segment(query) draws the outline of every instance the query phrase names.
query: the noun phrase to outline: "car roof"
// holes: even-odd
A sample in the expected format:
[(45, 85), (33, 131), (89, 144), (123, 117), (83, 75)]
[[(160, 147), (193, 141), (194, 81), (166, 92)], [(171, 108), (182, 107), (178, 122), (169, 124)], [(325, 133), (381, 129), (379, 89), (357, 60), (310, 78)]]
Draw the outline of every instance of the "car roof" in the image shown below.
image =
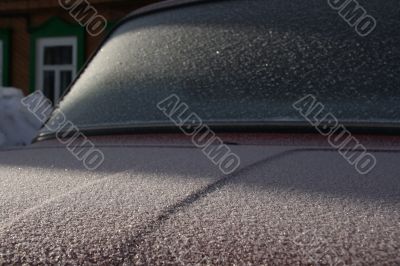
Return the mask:
[(192, 4), (204, 2), (208, 2), (210, 0), (168, 0), (164, 1), (148, 5), (138, 9), (132, 12), (128, 15), (127, 15), (126, 19), (130, 19), (134, 17), (166, 9), (174, 8)]

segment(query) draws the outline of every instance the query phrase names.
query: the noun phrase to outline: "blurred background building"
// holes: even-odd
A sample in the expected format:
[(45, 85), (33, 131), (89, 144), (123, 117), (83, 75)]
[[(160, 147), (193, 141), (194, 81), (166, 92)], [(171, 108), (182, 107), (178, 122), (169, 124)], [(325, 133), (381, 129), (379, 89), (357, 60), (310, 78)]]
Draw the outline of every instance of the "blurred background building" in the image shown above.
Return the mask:
[[(119, 20), (132, 11), (146, 5), (157, 2), (161, 0), (0, 0), (0, 86), (11, 86), (22, 89), (25, 95), (38, 89), (43, 90), (51, 100), (56, 101), (104, 37)], [(103, 16), (107, 23), (102, 24)]]

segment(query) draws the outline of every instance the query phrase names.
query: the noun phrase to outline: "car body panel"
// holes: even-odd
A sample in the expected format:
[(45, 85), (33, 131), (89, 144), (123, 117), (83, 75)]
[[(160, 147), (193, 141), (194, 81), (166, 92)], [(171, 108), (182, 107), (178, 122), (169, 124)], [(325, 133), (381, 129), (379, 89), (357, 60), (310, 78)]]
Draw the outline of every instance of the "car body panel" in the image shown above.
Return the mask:
[(104, 153), (107, 161), (95, 172), (88, 171), (61, 145), (54, 141), (44, 141), (25, 149), (14, 149), (0, 152), (1, 190), (0, 263), (88, 263), (107, 264), (130, 263), (157, 264), (161, 262), (178, 264), (199, 263), (307, 263), (329, 263), (331, 259), (342, 259), (346, 264), (360, 261), (372, 263), (399, 263), (397, 252), (400, 245), (400, 197), (397, 159), (400, 149), (392, 136), (390, 149), (377, 148), (374, 139), (382, 144), (382, 138), (367, 137), (380, 164), (367, 176), (360, 175), (336, 151), (329, 148), (322, 138), (308, 135), (260, 134), (231, 134), (222, 136), (225, 141), (235, 143), (230, 148), (243, 159), (241, 168), (237, 172), (226, 176), (183, 136), (174, 134), (158, 136), (135, 135), (91, 138)]

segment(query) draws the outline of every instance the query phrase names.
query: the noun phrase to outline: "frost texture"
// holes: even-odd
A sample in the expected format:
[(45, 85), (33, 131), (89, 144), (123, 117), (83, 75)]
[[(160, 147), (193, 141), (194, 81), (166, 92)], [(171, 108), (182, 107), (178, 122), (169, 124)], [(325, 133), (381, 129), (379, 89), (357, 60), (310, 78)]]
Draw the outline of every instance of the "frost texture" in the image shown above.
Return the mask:
[(206, 122), (238, 122), (305, 121), (291, 105), (305, 95), (312, 94), (326, 106), (326, 112), (332, 112), (342, 122), (399, 122), (400, 112), (400, 75), (400, 40), (398, 6), (398, 1), (388, 0), (383, 5), (381, 0), (373, 0), (363, 3), (370, 13), (379, 18), (379, 29), (366, 38), (361, 38), (329, 6), (326, 1), (312, 0), (254, 0), (250, 1), (217, 1), (203, 5), (180, 8), (137, 18), (120, 26), (97, 54), (60, 105), (67, 118), (79, 127), (134, 126), (138, 124), (165, 123), (170, 122), (156, 107), (157, 103), (174, 93)]

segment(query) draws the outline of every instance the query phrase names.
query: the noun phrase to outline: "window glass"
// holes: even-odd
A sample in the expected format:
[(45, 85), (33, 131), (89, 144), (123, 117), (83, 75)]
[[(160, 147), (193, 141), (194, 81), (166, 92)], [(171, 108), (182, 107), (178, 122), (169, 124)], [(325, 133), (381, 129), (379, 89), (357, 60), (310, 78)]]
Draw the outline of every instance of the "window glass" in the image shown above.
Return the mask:
[(54, 46), (52, 47), (45, 47), (44, 50), (44, 64), (47, 65), (71, 65), (73, 62), (73, 47), (71, 46)]
[(38, 61), (37, 79), (36, 90), (43, 90), (46, 96), (55, 103), (57, 103), (63, 92), (71, 82), (76, 73), (77, 49), (77, 37), (69, 37), (65, 38), (47, 38), (39, 39), (37, 51)]
[(68, 70), (66, 71), (60, 71), (60, 84), (59, 84), (61, 91), (61, 95), (72, 81), (73, 72)]
[(61, 110), (79, 127), (114, 127), (161, 123), (173, 124), (157, 107), (158, 103), (172, 94), (176, 95), (207, 123), (230, 123), (307, 122), (292, 104), (310, 93), (325, 105), (324, 114), (331, 112), (343, 123), (400, 123), (400, 35), (393, 32), (399, 29), (400, 19), (392, 1), (386, 5), (377, 0), (368, 2), (369, 11), (379, 17), (379, 29), (367, 37), (362, 37), (344, 23), (338, 23), (338, 14), (327, 8), (326, 1), (273, 1), (273, 8), (263, 0), (246, 1), (215, 1), (158, 12), (128, 20), (116, 30), (95, 56), (60, 105)]
[(0, 86), (3, 86), (3, 57), (4, 59), (3, 50), (3, 41), (0, 40)]
[(43, 87), (43, 91), (46, 96), (52, 101), (56, 100), (54, 98), (55, 80), (55, 71), (44, 71)]

